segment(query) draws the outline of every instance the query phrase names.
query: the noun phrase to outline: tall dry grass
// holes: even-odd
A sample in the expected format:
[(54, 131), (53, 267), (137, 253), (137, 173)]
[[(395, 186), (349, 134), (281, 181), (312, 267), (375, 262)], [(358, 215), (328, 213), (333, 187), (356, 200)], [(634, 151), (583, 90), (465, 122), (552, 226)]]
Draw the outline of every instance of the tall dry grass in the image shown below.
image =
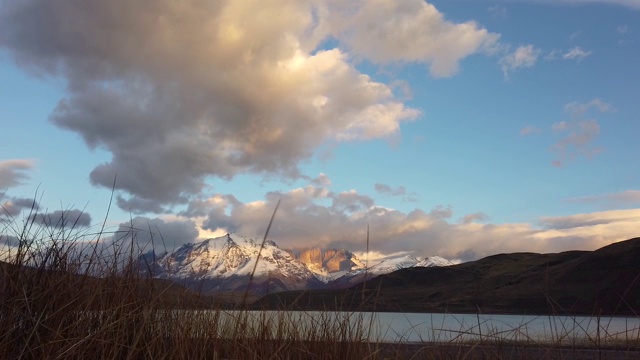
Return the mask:
[(199, 294), (189, 292), (169, 282), (151, 279), (148, 271), (140, 271), (142, 249), (136, 246), (134, 228), (125, 234), (108, 234), (103, 227), (95, 233), (76, 227), (77, 219), (62, 219), (61, 223), (41, 225), (33, 208), (21, 221), (5, 215), (0, 225), (0, 239), (3, 260), (0, 264), (0, 359), (416, 359), (460, 359), (555, 358), (556, 352), (543, 352), (544, 347), (511, 344), (500, 341), (461, 342), (412, 344), (381, 344), (368, 342), (372, 324), (364, 317), (354, 320), (354, 314), (315, 316), (313, 321), (303, 321), (291, 312), (276, 312), (226, 311)]
[(321, 318), (305, 327), (289, 315), (256, 317), (247, 311), (228, 312), (214, 305), (207, 297), (189, 292), (174, 284), (150, 278), (150, 271), (140, 271), (142, 249), (136, 245), (134, 227), (126, 234), (107, 234), (102, 227), (96, 234), (76, 227), (77, 219), (63, 219), (57, 225), (39, 221), (34, 206), (21, 222), (5, 213), (0, 224), (1, 261), (0, 266), (0, 359), (306, 359), (354, 359), (375, 358), (370, 345), (363, 342), (364, 334), (354, 330), (348, 319)]

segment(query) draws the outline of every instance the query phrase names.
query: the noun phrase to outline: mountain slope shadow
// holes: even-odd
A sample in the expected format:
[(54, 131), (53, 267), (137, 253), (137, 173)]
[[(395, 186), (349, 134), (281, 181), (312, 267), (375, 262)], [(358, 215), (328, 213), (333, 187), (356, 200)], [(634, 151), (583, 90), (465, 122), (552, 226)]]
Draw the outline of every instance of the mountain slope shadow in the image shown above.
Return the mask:
[(640, 237), (619, 242), (594, 251), (572, 251), (550, 254), (521, 253), (499, 254), (471, 262), (445, 267), (419, 268), (408, 268), (374, 278), (365, 283), (343, 290), (326, 290), (294, 291), (268, 295), (256, 303), (257, 307), (314, 310), (339, 310), (425, 312), (435, 312), (539, 314), (634, 315), (640, 312)]

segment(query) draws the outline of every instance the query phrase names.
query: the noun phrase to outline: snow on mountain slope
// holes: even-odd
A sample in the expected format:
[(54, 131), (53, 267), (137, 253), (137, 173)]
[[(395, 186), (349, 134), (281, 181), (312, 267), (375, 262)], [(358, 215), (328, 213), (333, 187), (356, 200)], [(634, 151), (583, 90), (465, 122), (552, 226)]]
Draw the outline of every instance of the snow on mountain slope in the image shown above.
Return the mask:
[(303, 264), (297, 261), (287, 252), (281, 249), (273, 242), (267, 240), (261, 252), (259, 242), (233, 234), (207, 240), (194, 244), (186, 244), (171, 253), (167, 253), (158, 257), (153, 267), (155, 277), (175, 280), (187, 284), (197, 284), (201, 289), (210, 290), (243, 290), (249, 285), (248, 280), (255, 265), (259, 251), (260, 256), (251, 288), (270, 287), (274, 290), (291, 290), (317, 287), (319, 282), (311, 271)]
[[(407, 255), (399, 257), (387, 259), (380, 262), (379, 263), (368, 268), (366, 272), (375, 276), (390, 273), (404, 268), (413, 267), (421, 267), (444, 266), (454, 265), (454, 263), (439, 256), (431, 256), (421, 260), (412, 256)], [(357, 274), (365, 272), (365, 269), (360, 269), (353, 273)]]
[(366, 269), (364, 268), (350, 272), (335, 280), (331, 285), (334, 287), (348, 287), (354, 285), (363, 281), (383, 274), (387, 274), (404, 268), (415, 267), (449, 266), (456, 263), (439, 256), (431, 256), (421, 260), (412, 256), (407, 255), (394, 258), (386, 259)]
[[(193, 244), (186, 244), (172, 252), (158, 256), (151, 267), (154, 277), (173, 280), (195, 290), (204, 292), (221, 291), (244, 291), (250, 286), (252, 292), (260, 294), (277, 291), (351, 286), (372, 277), (392, 272), (404, 268), (418, 266), (445, 266), (452, 265), (452, 261), (436, 256), (428, 257), (421, 260), (411, 256), (405, 256), (387, 259), (365, 270), (365, 266), (355, 255), (344, 249), (336, 250), (308, 249), (296, 255), (292, 252), (280, 249), (274, 242), (268, 240), (260, 251), (260, 242), (234, 234), (229, 234), (224, 236), (206, 240)], [(260, 252), (260, 257), (251, 283), (248, 282)]]

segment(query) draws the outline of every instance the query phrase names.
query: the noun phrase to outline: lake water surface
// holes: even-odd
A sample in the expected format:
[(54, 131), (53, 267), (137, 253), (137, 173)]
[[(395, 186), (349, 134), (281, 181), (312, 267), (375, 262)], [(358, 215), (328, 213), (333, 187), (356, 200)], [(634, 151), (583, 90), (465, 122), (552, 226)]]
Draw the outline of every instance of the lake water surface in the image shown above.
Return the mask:
[[(337, 323), (347, 326), (352, 332), (358, 332), (369, 341), (392, 342), (431, 342), (468, 341), (494, 339), (525, 342), (548, 342), (568, 344), (588, 343), (601, 344), (636, 340), (640, 339), (640, 318), (620, 317), (554, 316), (467, 314), (397, 313), (337, 312), (327, 312), (313, 311), (305, 312), (249, 311), (248, 316), (265, 319), (271, 319), (275, 323), (284, 317), (301, 327)], [(234, 317), (240, 312), (228, 311), (226, 315)]]

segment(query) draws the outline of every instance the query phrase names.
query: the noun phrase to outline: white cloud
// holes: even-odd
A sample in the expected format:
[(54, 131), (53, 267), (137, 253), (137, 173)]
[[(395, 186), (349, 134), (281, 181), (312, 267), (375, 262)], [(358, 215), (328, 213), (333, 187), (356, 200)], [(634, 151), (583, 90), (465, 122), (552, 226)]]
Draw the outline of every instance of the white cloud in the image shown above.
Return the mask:
[(449, 207), (437, 207), (429, 211), (418, 209), (408, 212), (381, 207), (375, 204), (374, 200), (353, 190), (339, 193), (331, 192), (326, 188), (311, 185), (285, 192), (273, 192), (266, 194), (262, 201), (242, 203), (230, 195), (217, 195), (214, 200), (202, 202), (200, 209), (207, 214), (203, 224), (205, 229), (234, 232), (253, 237), (262, 237), (277, 201), (281, 201), (269, 238), (284, 248), (307, 248), (313, 246), (320, 246), (344, 248), (356, 252), (365, 252), (367, 225), (370, 229), (370, 251), (374, 258), (379, 259), (394, 253), (410, 253), (417, 256), (440, 255), (450, 258), (461, 258), (468, 260), (504, 252), (526, 251), (541, 252), (554, 252), (575, 249), (593, 249), (636, 236), (640, 220), (640, 209), (542, 218), (539, 224), (488, 224), (489, 216), (481, 212), (464, 216), (455, 223), (450, 221), (453, 215), (453, 209)]
[(110, 161), (97, 165), (90, 175), (92, 184), (110, 188), (117, 173), (118, 206), (136, 212), (161, 212), (175, 204), (184, 203), (205, 189), (207, 177), (229, 179), (244, 173), (290, 178), (304, 177), (297, 165), (310, 158), (321, 145), (329, 143), (399, 137), (401, 123), (418, 119), (420, 111), (408, 107), (394, 93), (393, 85), (381, 83), (358, 71), (354, 64), (363, 58), (378, 64), (415, 62), (427, 65), (434, 76), (450, 76), (456, 72), (462, 59), (496, 44), (498, 37), (472, 22), (456, 23), (447, 20), (435, 7), (421, 0), (386, 1), (252, 0), (203, 2), (199, 0), (142, 2), (123, 0), (102, 0), (93, 2), (26, 0), (4, 4), (0, 11), (0, 47), (26, 69), (39, 74), (60, 76), (67, 80), (68, 93), (49, 118), (56, 126), (81, 134), (88, 147), (105, 149), (113, 155)]
[(337, 1), (331, 2), (340, 10), (335, 13), (331, 24), (340, 40), (345, 42), (354, 55), (379, 63), (404, 62), (416, 62), (428, 64), (432, 75), (437, 77), (450, 76), (458, 71), (459, 61), (470, 55), (494, 46), (499, 39), (499, 35), (490, 33), (473, 22), (455, 23), (445, 20), (443, 15), (432, 5), (422, 0), (406, 0), (398, 1), (372, 0), (360, 1)]
[(579, 47), (574, 47), (564, 54), (562, 56), (563, 59), (568, 60), (575, 60), (580, 61), (590, 55), (591, 55), (592, 51), (585, 51)]
[(509, 74), (521, 68), (525, 68), (532, 67), (537, 61), (538, 56), (540, 55), (541, 51), (532, 45), (518, 47), (515, 51), (503, 57), (499, 60), (499, 64), (501, 65), (505, 78), (509, 78)]

